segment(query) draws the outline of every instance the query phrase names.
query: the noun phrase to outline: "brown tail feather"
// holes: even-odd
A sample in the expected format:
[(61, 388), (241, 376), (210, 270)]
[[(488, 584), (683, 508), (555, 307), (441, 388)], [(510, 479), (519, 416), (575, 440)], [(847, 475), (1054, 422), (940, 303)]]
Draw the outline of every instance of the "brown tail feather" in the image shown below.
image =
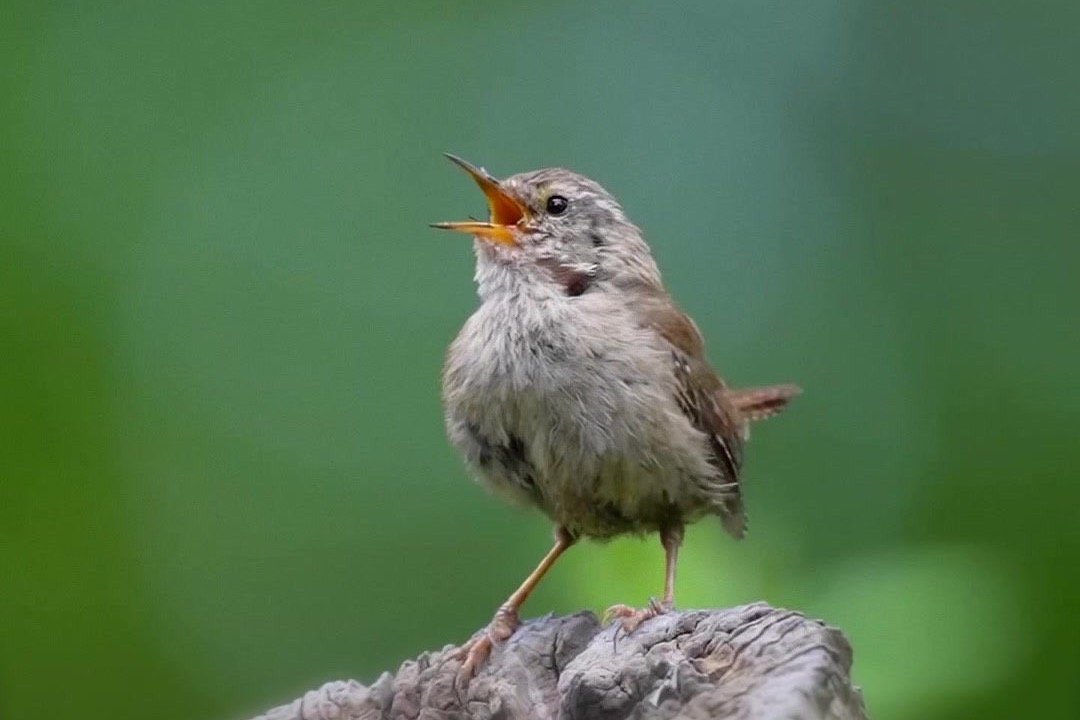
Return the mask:
[(759, 421), (773, 416), (780, 413), (793, 398), (801, 393), (801, 388), (793, 384), (781, 384), (773, 386), (727, 390), (725, 394), (728, 400), (750, 421)]

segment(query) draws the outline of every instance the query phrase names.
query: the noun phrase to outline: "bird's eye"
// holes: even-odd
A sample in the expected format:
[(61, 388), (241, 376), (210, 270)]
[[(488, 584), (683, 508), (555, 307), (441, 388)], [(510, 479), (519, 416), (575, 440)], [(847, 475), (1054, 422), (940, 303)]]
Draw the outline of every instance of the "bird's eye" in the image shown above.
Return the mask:
[(549, 214), (554, 215), (561, 215), (567, 210), (569, 203), (567, 199), (560, 195), (551, 195), (546, 202), (546, 209)]

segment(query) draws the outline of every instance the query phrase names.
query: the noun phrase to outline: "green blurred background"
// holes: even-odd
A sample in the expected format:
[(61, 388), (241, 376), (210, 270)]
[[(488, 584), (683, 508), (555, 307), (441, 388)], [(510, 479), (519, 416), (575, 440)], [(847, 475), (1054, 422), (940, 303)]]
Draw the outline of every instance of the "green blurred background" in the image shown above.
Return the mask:
[[(679, 603), (696, 608), (765, 600), (823, 618), (847, 631), (856, 649), (854, 674), (876, 719), (1077, 717), (1080, 461), (1078, 226), (1080, 219), (1080, 7), (1076, 3), (690, 2), (662, 8), (652, 3), (364, 3), (78, 2), (3, 3), (0, 19), (0, 718), (243, 718), (336, 677), (369, 680), (422, 650), (467, 638), (547, 548), (550, 530), (542, 516), (506, 507), (471, 483), (443, 435), (438, 393), (442, 352), (475, 304), (469, 241), (428, 230), (425, 223), (485, 212), (480, 193), (439, 154), (451, 150), (500, 174), (563, 164), (601, 180), (646, 231), (672, 290), (703, 327), (715, 365), (740, 385), (795, 380), (807, 391), (787, 415), (756, 430), (746, 473), (752, 534), (737, 545), (706, 521), (689, 531)], [(527, 605), (529, 615), (643, 602), (661, 589), (662, 551), (653, 539), (576, 547)]]

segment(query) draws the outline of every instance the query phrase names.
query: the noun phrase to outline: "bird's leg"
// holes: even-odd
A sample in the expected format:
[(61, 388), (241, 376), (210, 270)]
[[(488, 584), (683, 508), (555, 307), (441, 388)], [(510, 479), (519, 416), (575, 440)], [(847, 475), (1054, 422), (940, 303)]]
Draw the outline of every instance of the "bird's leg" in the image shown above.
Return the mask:
[(675, 595), (675, 586), (678, 552), (683, 540), (684, 528), (680, 522), (662, 528), (660, 532), (660, 540), (666, 555), (664, 596), (660, 602), (653, 597), (646, 608), (637, 609), (624, 605), (614, 605), (605, 612), (606, 619), (618, 618), (624, 632), (630, 633), (646, 620), (674, 609)]
[(663, 529), (660, 534), (661, 543), (664, 548), (666, 560), (665, 577), (665, 587), (663, 599), (661, 605), (664, 611), (674, 610), (675, 594), (675, 588), (678, 553), (683, 540), (684, 532), (684, 526), (680, 523)]
[(576, 539), (566, 528), (558, 527), (555, 531), (555, 540), (553, 546), (533, 571), (518, 588), (498, 609), (485, 631), (462, 647), (457, 653), (465, 659), (458, 673), (460, 679), (467, 682), (476, 672), (489, 656), (495, 643), (503, 642), (510, 637), (520, 624), (518, 611), (538, 584), (562, 553), (572, 545)]

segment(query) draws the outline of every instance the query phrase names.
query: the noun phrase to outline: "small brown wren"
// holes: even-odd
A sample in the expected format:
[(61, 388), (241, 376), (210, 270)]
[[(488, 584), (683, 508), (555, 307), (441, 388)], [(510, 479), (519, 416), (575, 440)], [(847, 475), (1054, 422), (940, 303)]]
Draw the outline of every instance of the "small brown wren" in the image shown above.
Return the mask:
[(473, 235), (480, 305), (449, 347), (442, 380), (447, 433), (481, 483), (510, 499), (539, 508), (556, 524), (554, 545), (534, 571), (498, 610), (486, 631), (463, 648), (462, 677), (471, 677), (497, 643), (509, 637), (520, 623), (518, 609), (555, 560), (580, 537), (605, 539), (624, 534), (658, 533), (667, 557), (663, 597), (640, 610), (619, 604), (608, 611), (629, 633), (646, 619), (673, 609), (677, 556), (686, 523), (714, 514), (733, 537), (743, 537), (746, 525), (739, 477), (750, 422), (778, 414), (800, 390), (791, 384), (731, 390), (708, 364), (700, 331), (668, 294), (648, 245), (613, 196), (594, 181), (566, 169), (545, 169), (514, 175), (501, 181), (457, 157), (447, 156), (469, 174), (487, 196), (490, 220), (439, 223), (434, 226)]

